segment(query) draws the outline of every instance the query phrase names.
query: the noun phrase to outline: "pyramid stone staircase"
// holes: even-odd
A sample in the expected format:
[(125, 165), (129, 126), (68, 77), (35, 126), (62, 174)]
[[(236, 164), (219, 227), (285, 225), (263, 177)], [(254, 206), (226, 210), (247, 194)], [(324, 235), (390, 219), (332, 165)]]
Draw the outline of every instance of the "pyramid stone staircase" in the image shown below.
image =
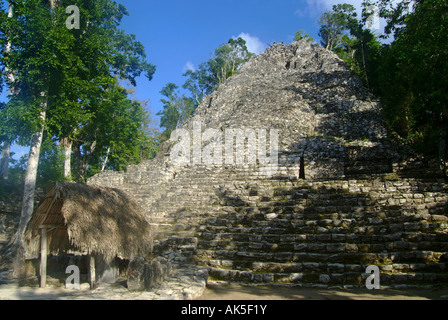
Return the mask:
[[(142, 185), (135, 195), (145, 209), (149, 219), (156, 228), (156, 244), (155, 249), (156, 253), (182, 252), (175, 257), (179, 263), (192, 263), (210, 268), (210, 278), (219, 281), (259, 284), (279, 284), (329, 287), (347, 285), (364, 286), (367, 265), (380, 266), (382, 284), (393, 286), (424, 286), (436, 282), (445, 284), (448, 280), (447, 264), (448, 232), (448, 185), (440, 180), (390, 177), (386, 174), (370, 175), (368, 179), (297, 180), (297, 176), (283, 175), (267, 178), (259, 175), (259, 171), (249, 168), (215, 169), (194, 167), (181, 170), (176, 178), (158, 186), (161, 196), (147, 205), (147, 190)], [(129, 184), (119, 188), (132, 190)]]
[[(274, 173), (268, 176), (260, 165), (234, 165), (174, 164), (170, 155), (176, 142), (170, 141), (162, 145), (162, 150), (154, 160), (128, 167), (126, 172), (104, 172), (90, 179), (88, 183), (119, 188), (129, 192), (137, 199), (155, 229), (155, 253), (173, 257), (180, 264), (208, 267), (210, 280), (253, 284), (275, 284), (330, 287), (335, 286), (365, 286), (367, 266), (374, 265), (380, 268), (382, 285), (399, 286), (420, 286), (448, 282), (447, 258), (448, 246), (448, 185), (435, 174), (430, 174), (417, 162), (411, 163), (409, 155), (401, 156), (389, 139), (382, 124), (379, 104), (337, 56), (321, 47), (302, 41), (287, 45), (276, 44), (244, 65), (239, 74), (231, 78), (210, 96), (206, 97), (193, 116), (182, 128), (191, 133), (199, 122), (203, 130), (212, 128), (224, 133), (226, 129), (276, 129), (280, 131), (278, 166), (265, 165)], [(202, 148), (212, 142), (201, 142)]]

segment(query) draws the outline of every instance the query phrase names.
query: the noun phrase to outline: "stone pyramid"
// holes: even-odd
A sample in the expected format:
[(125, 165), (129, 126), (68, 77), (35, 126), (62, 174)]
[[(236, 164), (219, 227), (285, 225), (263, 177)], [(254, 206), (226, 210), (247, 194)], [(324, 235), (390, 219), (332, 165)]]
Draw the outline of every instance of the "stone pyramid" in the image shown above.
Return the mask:
[[(379, 102), (364, 87), (361, 80), (350, 71), (343, 61), (334, 54), (318, 45), (303, 40), (289, 45), (275, 44), (242, 66), (239, 74), (229, 79), (214, 93), (206, 98), (183, 128), (192, 132), (194, 128), (194, 123), (201, 123), (202, 132), (210, 128), (221, 131), (224, 138), (226, 129), (262, 129), (268, 132), (273, 129), (278, 130), (278, 149), (281, 163), (289, 167), (299, 166), (302, 158), (307, 178), (320, 178), (341, 177), (353, 170), (382, 173), (392, 170), (392, 152), (386, 138), (386, 132), (381, 122)], [(172, 146), (168, 144), (165, 148), (165, 154), (171, 150)]]
[[(401, 161), (388, 139), (381, 118), (381, 107), (377, 99), (369, 93), (362, 83), (335, 54), (317, 45), (301, 41), (289, 45), (275, 44), (242, 66), (238, 74), (230, 78), (202, 102), (193, 115), (176, 134), (174, 139), (163, 144), (156, 158), (128, 168), (126, 172), (105, 172), (91, 178), (88, 183), (118, 188), (128, 191), (137, 199), (155, 228), (157, 237), (156, 251), (180, 265), (205, 266), (215, 280), (252, 283), (274, 283), (323, 286), (364, 285), (363, 273), (369, 264), (381, 267), (382, 279), (393, 285), (447, 280), (446, 263), (448, 220), (447, 216), (448, 186), (442, 181), (400, 177)], [(248, 133), (241, 148), (226, 149), (226, 133), (232, 130)], [(232, 155), (232, 160), (243, 154), (243, 162), (204, 162), (205, 155)], [(252, 153), (255, 143), (266, 157), (262, 159), (259, 152)], [(181, 154), (188, 161), (178, 162)]]

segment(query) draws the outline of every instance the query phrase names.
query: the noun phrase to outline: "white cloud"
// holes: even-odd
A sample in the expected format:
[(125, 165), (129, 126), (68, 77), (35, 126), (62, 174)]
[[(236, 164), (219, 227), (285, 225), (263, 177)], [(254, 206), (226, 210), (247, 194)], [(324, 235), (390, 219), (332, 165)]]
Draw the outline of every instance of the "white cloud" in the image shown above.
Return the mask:
[(325, 11), (325, 5), (324, 0), (303, 0), (303, 6), (300, 8), (296, 10), (294, 14), (302, 18), (308, 16), (309, 16), (313, 17), (318, 15), (322, 12)]
[[(361, 18), (362, 12), (362, 4), (365, 0), (345, 0), (341, 2), (340, 0), (302, 0), (303, 6), (297, 10), (293, 13), (300, 18), (309, 17), (319, 18), (323, 12), (331, 10), (333, 6), (337, 4), (344, 3), (352, 4), (355, 8), (359, 18)], [(384, 18), (379, 21), (375, 20), (377, 23), (373, 25), (373, 31), (382, 31), (381, 26), (383, 28), (385, 24)], [(391, 2), (396, 3), (398, 0), (391, 0)], [(382, 26), (377, 25), (379, 22)]]
[(295, 11), (295, 15), (301, 17), (310, 16), (312, 17), (319, 16), (327, 10), (331, 10), (334, 5), (341, 3), (348, 3), (353, 5), (360, 11), (362, 4), (363, 0), (345, 0), (342, 2), (339, 0), (303, 0), (303, 7)]
[(190, 70), (192, 71), (196, 71), (195, 70), (194, 64), (190, 61), (188, 61), (183, 68), (183, 72), (186, 72)]
[(250, 34), (242, 32), (241, 34), (236, 37), (236, 38), (240, 37), (244, 39), (246, 41), (246, 45), (249, 52), (257, 54), (257, 55), (265, 51), (268, 46), (259, 39), (259, 38), (255, 36), (251, 36)]

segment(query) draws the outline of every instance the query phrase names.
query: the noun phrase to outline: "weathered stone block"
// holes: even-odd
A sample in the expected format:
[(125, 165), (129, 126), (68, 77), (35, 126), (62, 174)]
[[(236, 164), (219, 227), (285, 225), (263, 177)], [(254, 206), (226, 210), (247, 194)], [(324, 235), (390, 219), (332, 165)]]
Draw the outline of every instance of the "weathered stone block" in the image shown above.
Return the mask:
[(320, 275), (319, 278), (319, 282), (322, 284), (329, 284), (331, 280), (330, 276), (328, 275)]
[(128, 273), (127, 284), (129, 291), (141, 291), (150, 290), (155, 287), (161, 285), (172, 273), (172, 267), (171, 263), (167, 260), (163, 258), (157, 258), (148, 263), (145, 258), (141, 257), (136, 257), (130, 261), (128, 268)]
[(326, 246), (326, 250), (329, 252), (344, 252), (346, 249), (346, 245), (344, 244), (337, 243), (335, 244), (327, 244)]
[(146, 262), (143, 257), (137, 257), (131, 260), (128, 267), (127, 280), (127, 286), (130, 291), (141, 291), (145, 290), (145, 266)]

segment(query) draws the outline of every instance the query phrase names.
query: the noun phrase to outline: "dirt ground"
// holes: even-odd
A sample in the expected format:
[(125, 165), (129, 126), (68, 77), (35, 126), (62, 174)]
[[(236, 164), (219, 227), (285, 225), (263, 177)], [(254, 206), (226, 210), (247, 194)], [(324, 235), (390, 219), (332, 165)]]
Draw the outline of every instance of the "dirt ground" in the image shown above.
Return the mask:
[(207, 287), (203, 295), (197, 300), (447, 300), (448, 296), (448, 288), (442, 289), (418, 289), (396, 290), (392, 289), (374, 290), (372, 291), (359, 289), (333, 290), (321, 289), (299, 288), (273, 287), (250, 287), (230, 285), (216, 284), (211, 283)]
[[(238, 300), (242, 301), (246, 300), (250, 301), (263, 300), (448, 300), (448, 288), (442, 289), (415, 290), (417, 289), (401, 290), (386, 289), (375, 291), (363, 290), (359, 289), (355, 290), (333, 290), (302, 288), (270, 287), (251, 287), (210, 283), (207, 287), (203, 295), (195, 300), (223, 300), (234, 301)], [(141, 293), (131, 293), (126, 290), (106, 290), (94, 294), (86, 288), (80, 291), (71, 291), (63, 288), (51, 287), (45, 289), (26, 287), (19, 287), (15, 285), (2, 285), (0, 288), (0, 300), (151, 300), (149, 294)]]

